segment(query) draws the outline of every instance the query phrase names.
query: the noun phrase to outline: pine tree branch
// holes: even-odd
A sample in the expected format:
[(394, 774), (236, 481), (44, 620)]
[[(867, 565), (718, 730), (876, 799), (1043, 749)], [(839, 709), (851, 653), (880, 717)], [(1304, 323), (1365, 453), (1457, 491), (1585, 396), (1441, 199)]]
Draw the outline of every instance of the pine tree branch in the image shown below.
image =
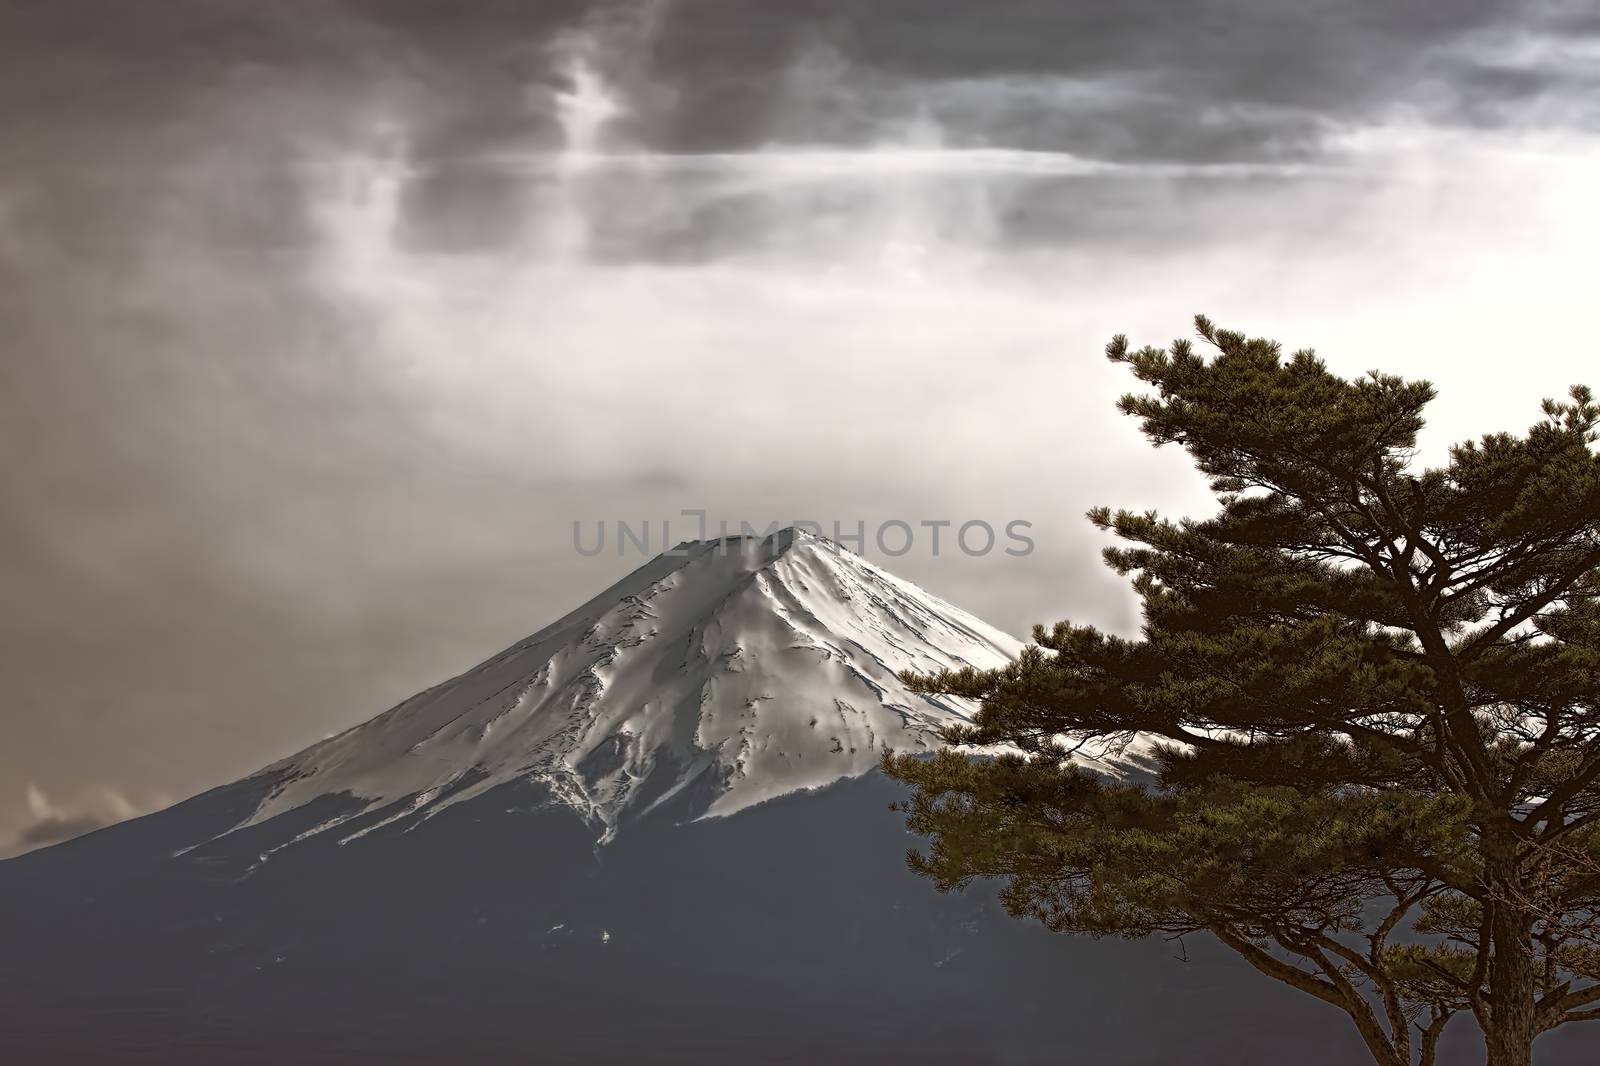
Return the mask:
[[(1577, 828), (1568, 825), (1563, 817), (1566, 806), (1586, 789), (1600, 779), (1600, 750), (1596, 750), (1580, 768), (1571, 777), (1531, 810), (1524, 820), (1530, 826), (1545, 822), (1545, 829), (1538, 834), (1538, 840), (1544, 844)], [(1593, 813), (1585, 818), (1594, 818)]]
[[(1544, 729), (1514, 761), (1513, 770), (1507, 786), (1508, 793), (1512, 796), (1519, 795), (1528, 778), (1544, 756), (1563, 735), (1562, 716), (1559, 711), (1551, 710), (1546, 716)], [(1527, 824), (1537, 824), (1537, 819), (1530, 817)]]
[(1600, 566), (1600, 549), (1584, 554), (1578, 563), (1562, 572), (1558, 579), (1539, 595), (1529, 598), (1509, 614), (1503, 614), (1500, 620), (1486, 630), (1479, 633), (1453, 650), (1457, 659), (1464, 662), (1479, 655), (1503, 635), (1529, 619), (1558, 599), (1586, 574)]
[(1531, 534), (1510, 547), (1496, 545), (1467, 557), (1475, 560), (1491, 555), (1493, 560), (1459, 575), (1464, 583), (1452, 588), (1448, 595), (1440, 598), (1441, 607), (1445, 607), (1492, 584), (1508, 570), (1513, 569), (1539, 544), (1540, 537)]
[(1285, 948), (1313, 961), (1339, 992), (1345, 1003), (1345, 1009), (1354, 1022), (1369, 1050), (1379, 1062), (1383, 1062), (1386, 1055), (1396, 1062), (1410, 1065), (1409, 1031), (1403, 1018), (1399, 1017), (1398, 1028), (1386, 1034), (1367, 1000), (1345, 975), (1342, 969), (1323, 953), (1323, 947), (1333, 950), (1335, 954), (1352, 962), (1358, 970), (1378, 984), (1378, 979), (1370, 972), (1358, 954), (1324, 934), (1315, 934), (1311, 940), (1301, 943), (1295, 938), (1277, 938)]
[(1556, 897), (1560, 903), (1571, 904), (1576, 903), (1593, 895), (1600, 895), (1600, 872), (1584, 877), (1580, 877), (1572, 882)]
[(1403, 914), (1411, 908), (1409, 902), (1397, 905), (1369, 938), (1370, 954), (1366, 964), (1357, 964), (1379, 990), (1389, 1026), (1399, 1053), (1409, 1062), (1410, 1052), (1410, 1039), (1408, 1023), (1398, 990), (1387, 968), (1383, 966), (1381, 956), (1383, 945), (1388, 933)]
[(1401, 597), (1412, 617), (1412, 627), (1427, 654), (1428, 664), (1439, 681), (1444, 705), (1439, 732), (1441, 741), (1449, 746), (1461, 762), (1462, 780), (1469, 796), (1487, 808), (1495, 798), (1495, 775), (1467, 699), (1457, 660), (1437, 623), (1421, 603), (1411, 579), (1410, 571), (1396, 562), (1391, 567), (1391, 574)]
[(1600, 1020), (1600, 1008), (1588, 1010), (1569, 1012), (1558, 1019), (1550, 1028), (1555, 1028), (1561, 1025), (1571, 1022)]
[(1409, 1056), (1402, 1058), (1397, 1054), (1394, 1044), (1386, 1037), (1366, 1002), (1340, 974), (1342, 986), (1281, 960), (1223, 924), (1207, 927), (1220, 940), (1239, 954), (1259, 972), (1314, 996), (1342, 1010), (1350, 1017), (1379, 1066), (1409, 1066)]
[(1428, 856), (1414, 855), (1407, 858), (1411, 866), (1430, 878), (1451, 890), (1481, 903), (1487, 898), (1480, 884), (1449, 869), (1442, 863)]
[(1564, 983), (1536, 1002), (1535, 1026), (1537, 1031), (1544, 1032), (1569, 1022), (1600, 1019), (1600, 1007), (1591, 1006), (1600, 1002), (1600, 982), (1581, 989), (1569, 990), (1569, 983)]
[(1371, 960), (1354, 949), (1321, 932), (1311, 932), (1306, 934), (1306, 943), (1315, 945), (1344, 959), (1366, 978), (1379, 985), (1384, 979), (1381, 965), (1374, 965)]
[(1418, 1066), (1435, 1066), (1438, 1042), (1445, 1026), (1453, 1015), (1453, 1012), (1436, 1009), (1429, 1025), (1425, 1028), (1418, 1026), (1422, 1033)]
[(1433, 892), (1433, 886), (1429, 885), (1414, 893), (1404, 891), (1393, 878), (1386, 873), (1382, 876), (1386, 886), (1397, 902), (1368, 937), (1370, 957), (1376, 965), (1386, 944), (1388, 936), (1404, 916), (1419, 902)]
[(1489, 1032), (1492, 1024), (1492, 1009), (1483, 994), (1483, 984), (1488, 976), (1491, 957), (1491, 943), (1495, 909), (1498, 904), (1492, 893), (1486, 892), (1480, 903), (1480, 920), (1473, 973), (1463, 989), (1475, 1017), (1484, 1032)]
[(1221, 941), (1240, 955), (1256, 969), (1266, 975), (1316, 997), (1343, 1010), (1347, 1007), (1344, 998), (1332, 983), (1309, 972), (1277, 958), (1225, 925), (1207, 927)]
[(1600, 1003), (1600, 984), (1594, 984), (1584, 988), (1565, 992), (1558, 996), (1548, 996), (1536, 1003), (1536, 1007), (1542, 1015), (1556, 1016), (1577, 1009)]
[[(1338, 480), (1343, 480), (1353, 491), (1350, 504), (1368, 522), (1391, 556), (1388, 561), (1338, 518), (1334, 516), (1323, 501), (1278, 487), (1288, 496), (1313, 509), (1375, 573), (1389, 575), (1399, 589), (1412, 620), (1412, 628), (1424, 646), (1423, 661), (1439, 672), (1441, 661), (1449, 661), (1444, 671), (1454, 686), (1452, 706), (1445, 708), (1448, 727), (1438, 730), (1441, 742), (1448, 745), (1466, 772), (1455, 772), (1442, 757), (1438, 768), (1460, 788), (1481, 802), (1490, 802), (1493, 774), (1464, 697), (1454, 658), (1433, 615), (1424, 608), (1416, 594), (1409, 565), (1402, 566), (1393, 539), (1382, 534), (1382, 524), (1360, 498), (1360, 485), (1341, 471), (1334, 471), (1313, 457), (1294, 452), (1295, 456)], [(1464, 735), (1474, 738), (1470, 744), (1461, 739)]]
[(1374, 475), (1368, 488), (1375, 496), (1392, 522), (1398, 525), (1405, 536), (1405, 563), (1409, 570), (1410, 558), (1415, 551), (1420, 549), (1434, 564), (1433, 569), (1426, 574), (1423, 591), (1431, 596), (1440, 587), (1434, 583), (1436, 578), (1443, 584), (1443, 576), (1451, 571), (1450, 563), (1393, 502), (1385, 486), (1380, 454), (1374, 454)]

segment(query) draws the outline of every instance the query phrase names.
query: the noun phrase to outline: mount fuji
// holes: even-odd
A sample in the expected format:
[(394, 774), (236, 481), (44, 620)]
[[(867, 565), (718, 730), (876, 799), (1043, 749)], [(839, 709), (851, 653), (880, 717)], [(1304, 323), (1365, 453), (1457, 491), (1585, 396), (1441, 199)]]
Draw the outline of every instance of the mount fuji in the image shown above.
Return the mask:
[[(816, 535), (792, 528), (771, 535), (685, 543), (649, 563), (565, 617), (476, 668), (262, 772), (278, 783), (246, 824), (258, 824), (333, 794), (351, 798), (350, 809), (306, 832), (339, 832), (342, 843), (392, 825), (405, 827), (514, 781), (537, 782), (610, 839), (622, 824), (688, 793), (696, 815), (729, 815), (776, 796), (862, 775), (876, 765), (881, 749), (928, 747), (938, 727), (969, 716), (972, 706), (910, 694), (896, 677), (899, 670), (1001, 665), (1021, 649), (1020, 642)], [(380, 808), (387, 813), (375, 822), (362, 816)]]
[[(1338, 1013), (1264, 980), (1216, 944), (1095, 941), (1055, 936), (1001, 914), (991, 885), (942, 896), (905, 869), (901, 856), (916, 843), (888, 807), (902, 792), (875, 769), (881, 749), (932, 748), (938, 726), (970, 717), (973, 706), (908, 693), (897, 671), (1001, 664), (1020, 650), (1019, 641), (820, 537), (788, 529), (772, 536), (689, 542), (655, 559), (558, 621), (461, 675), (252, 775), (148, 816), (0, 863), (0, 1041), (6, 1063), (385, 1063), (1099, 1063), (1357, 1064), (1365, 1053)], [(1472, 1040), (1462, 1027), (1454, 1059), (1473, 1062)]]

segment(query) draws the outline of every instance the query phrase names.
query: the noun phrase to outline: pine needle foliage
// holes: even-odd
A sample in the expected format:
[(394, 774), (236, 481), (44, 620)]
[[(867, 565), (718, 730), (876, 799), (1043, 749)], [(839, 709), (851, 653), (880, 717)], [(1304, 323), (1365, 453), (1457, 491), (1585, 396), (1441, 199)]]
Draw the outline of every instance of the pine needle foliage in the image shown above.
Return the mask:
[[(1210, 933), (1263, 973), (1344, 1011), (1380, 1066), (1433, 1065), (1441, 1031), (1458, 1012), (1476, 1019), (1492, 1066), (1528, 1066), (1535, 1037), (1560, 1025), (1600, 1017), (1600, 458), (1595, 448), (1600, 412), (1589, 389), (1577, 385), (1524, 434), (1495, 433), (1455, 446), (1441, 468), (1415, 469), (1416, 441), (1434, 386), (1377, 372), (1347, 381), (1306, 349), (1285, 357), (1278, 343), (1219, 328), (1197, 317), (1199, 339), (1133, 351), (1120, 335), (1105, 350), (1149, 389), (1118, 402), (1154, 444), (1183, 446), (1218, 496), (1219, 512), (1202, 520), (1097, 508), (1088, 519), (1117, 538), (1105, 561), (1131, 580), (1144, 608), (1141, 635), (1128, 639), (1069, 622), (1034, 629), (1033, 644), (1010, 666), (905, 677), (915, 690), (981, 701), (974, 723), (946, 730), (948, 748), (931, 757), (887, 754), (884, 770), (915, 789), (903, 807), (910, 828), (930, 841), (909, 863), (943, 891), (998, 878), (1007, 911), (1065, 933), (1133, 936)], [(1113, 780), (1080, 767), (1072, 753), (1137, 744), (1153, 762), (1154, 784)]]

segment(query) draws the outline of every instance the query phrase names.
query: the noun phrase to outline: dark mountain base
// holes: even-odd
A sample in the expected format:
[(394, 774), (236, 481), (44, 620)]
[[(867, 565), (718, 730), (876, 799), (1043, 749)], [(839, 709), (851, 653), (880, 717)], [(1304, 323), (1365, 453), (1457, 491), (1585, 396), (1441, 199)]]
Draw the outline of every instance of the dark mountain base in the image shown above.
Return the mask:
[[(334, 813), (325, 802), (170, 859), (163, 856), (223, 829), (252, 809), (270, 783), (257, 778), (86, 838), (0, 865), (0, 1042), (6, 1063), (354, 1063), (367, 1064), (720, 1062), (1162, 1064), (1362, 1064), (1365, 1055), (1340, 1014), (1266, 981), (1211, 942), (1099, 942), (1051, 935), (1000, 914), (987, 887), (943, 897), (905, 871), (899, 856), (913, 843), (886, 807), (896, 789), (874, 774), (815, 793), (786, 797), (722, 820), (677, 825), (673, 811), (631, 828), (597, 854), (589, 830), (530, 789), (501, 789), (403, 831), (394, 825), (342, 846), (330, 832), (258, 857)], [(1443, 1062), (1481, 1062), (1470, 1023), (1460, 1019)], [(1583, 1033), (1541, 1046), (1541, 1063), (1579, 1063)]]

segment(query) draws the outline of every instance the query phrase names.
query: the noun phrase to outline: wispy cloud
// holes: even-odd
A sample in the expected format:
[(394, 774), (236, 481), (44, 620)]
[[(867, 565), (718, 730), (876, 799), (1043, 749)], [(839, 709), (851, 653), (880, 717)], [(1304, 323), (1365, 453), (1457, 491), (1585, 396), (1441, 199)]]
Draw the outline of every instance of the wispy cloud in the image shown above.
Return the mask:
[(169, 801), (164, 796), (156, 796), (148, 806), (137, 805), (116, 789), (104, 785), (80, 790), (73, 801), (62, 803), (55, 802), (35, 784), (29, 783), (25, 789), (23, 817), (17, 820), (20, 825), (9, 842), (0, 845), (0, 856), (13, 854), (61, 842), (142, 814)]

